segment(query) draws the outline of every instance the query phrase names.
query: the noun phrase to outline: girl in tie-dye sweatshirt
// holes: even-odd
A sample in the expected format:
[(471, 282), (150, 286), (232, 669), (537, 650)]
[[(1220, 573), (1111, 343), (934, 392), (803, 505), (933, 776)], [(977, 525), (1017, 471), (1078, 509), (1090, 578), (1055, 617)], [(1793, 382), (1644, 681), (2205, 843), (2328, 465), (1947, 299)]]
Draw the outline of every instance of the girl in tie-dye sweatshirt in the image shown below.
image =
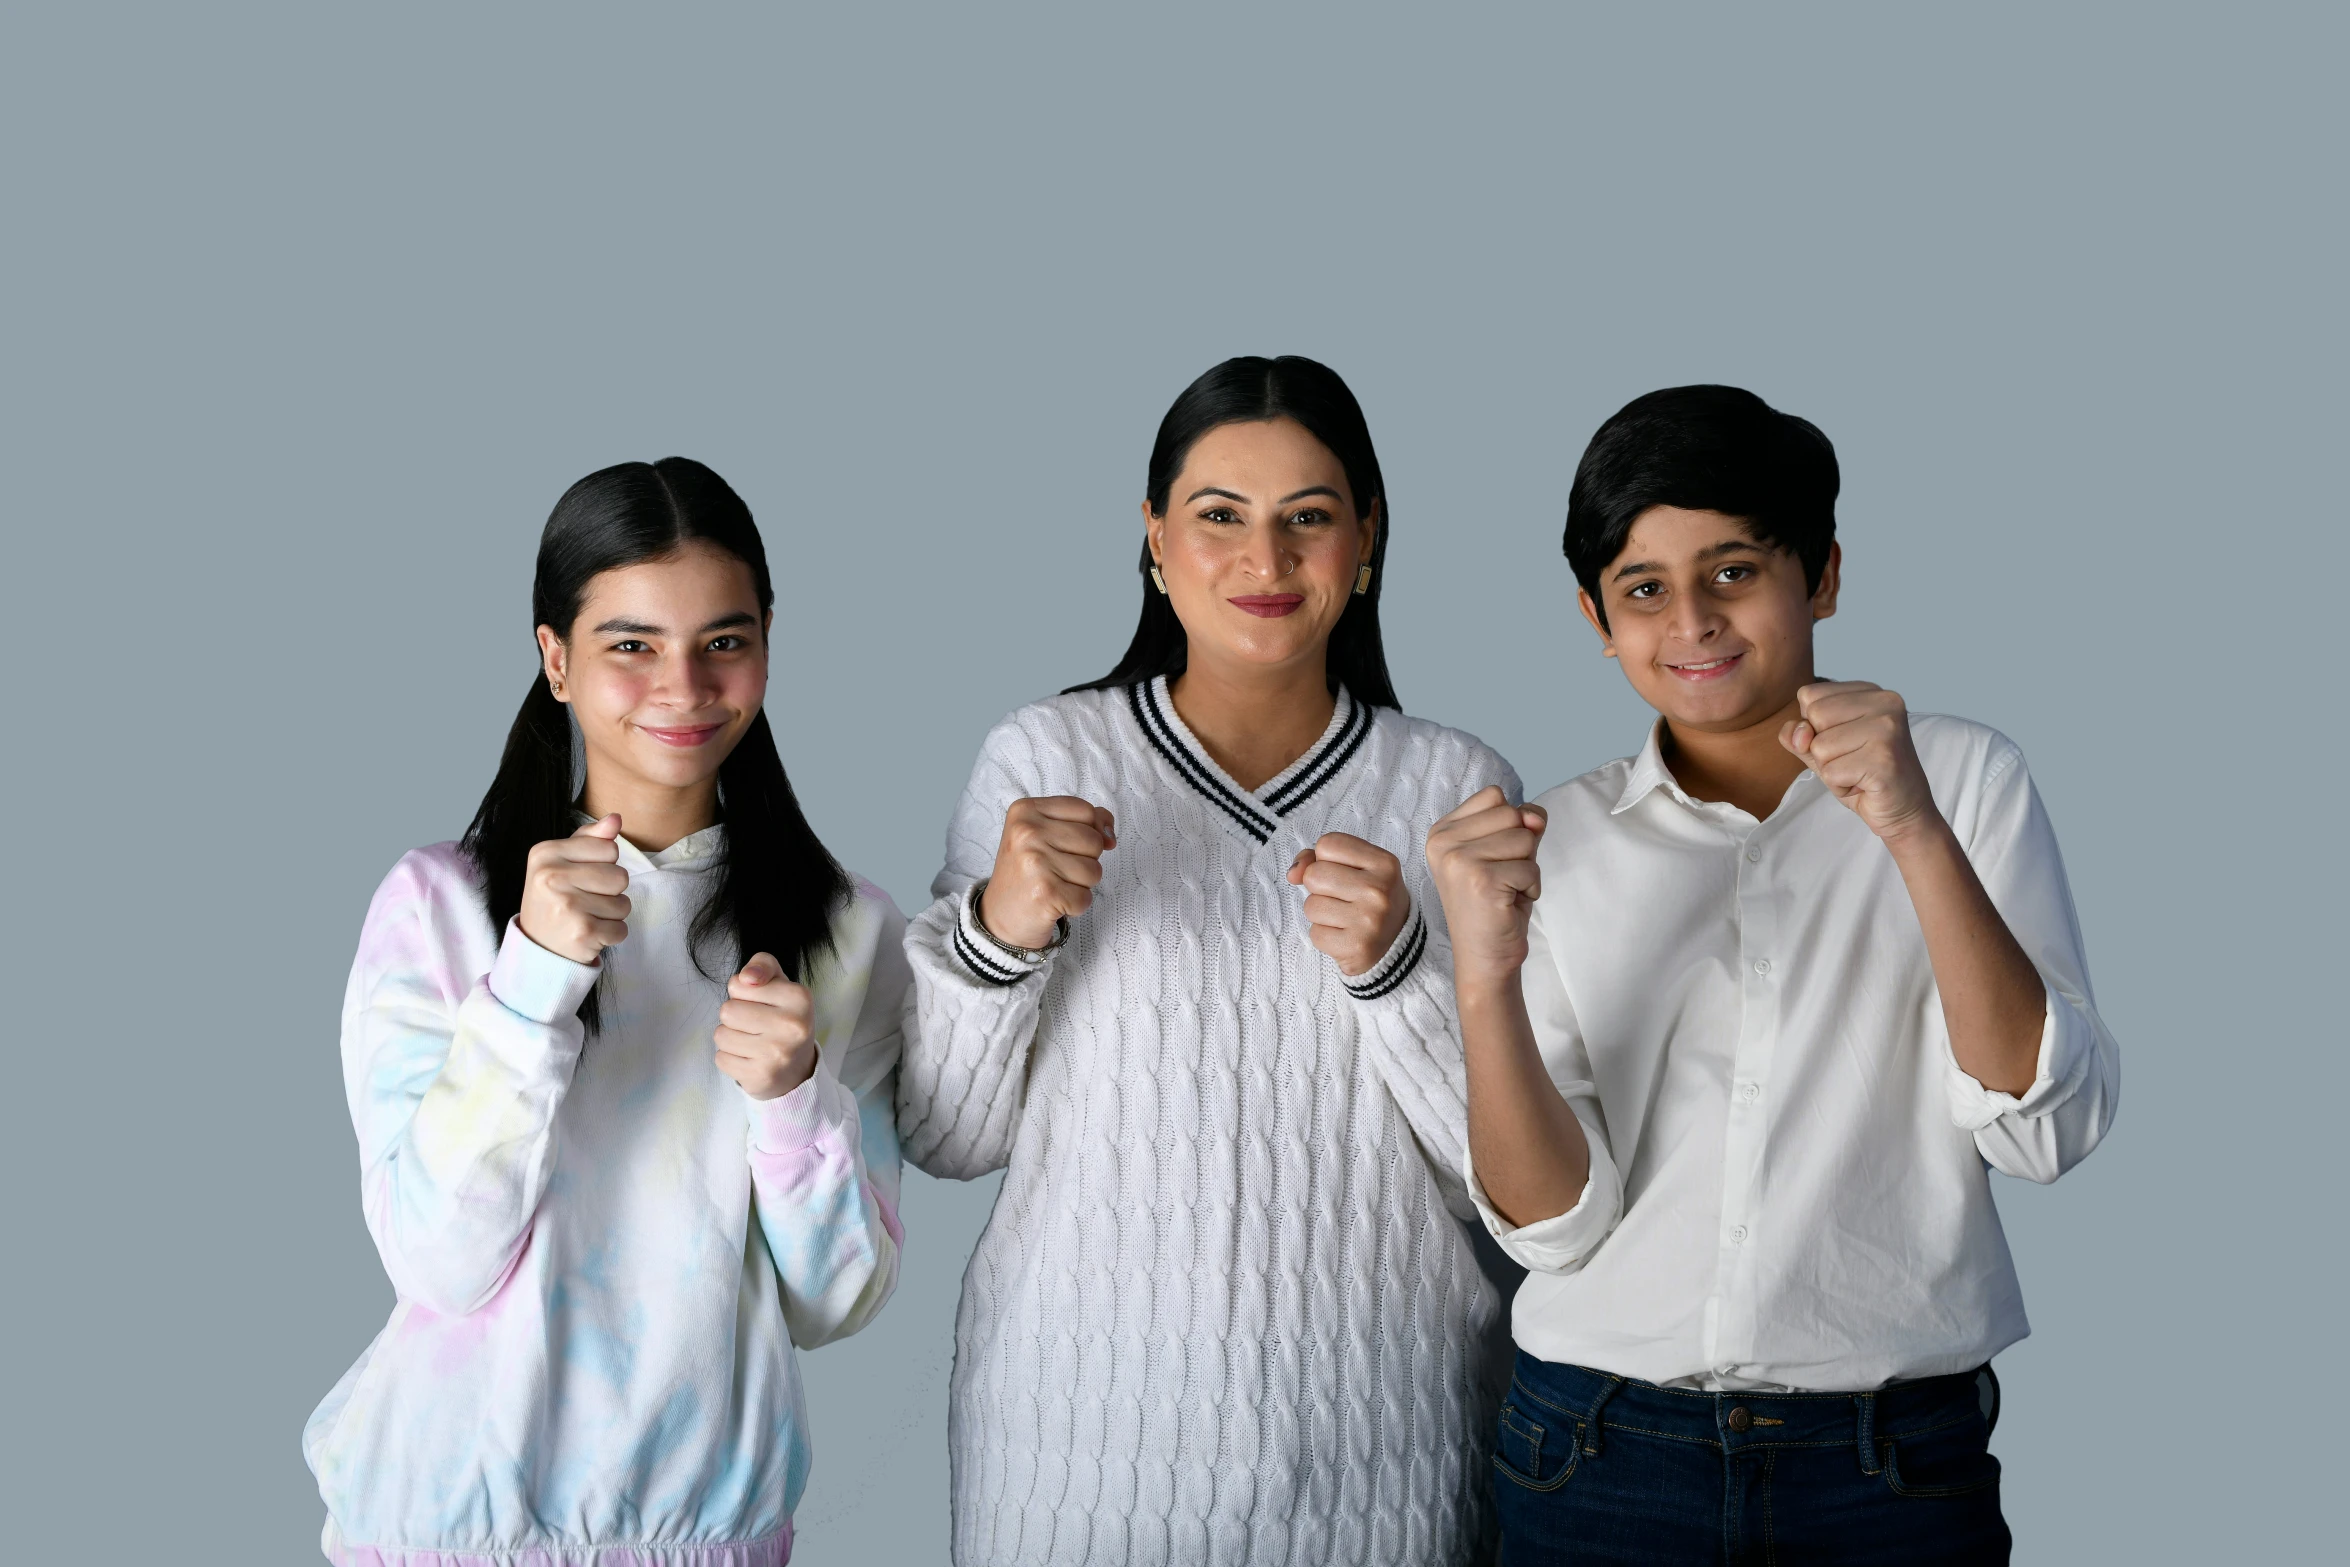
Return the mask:
[[(900, 916), (884, 893), (841, 872), (799, 814), (762, 711), (771, 585), (757, 531), (738, 497), (708, 468), (677, 458), (607, 469), (572, 487), (547, 523), (534, 597), (544, 668), (466, 838), (404, 856), (371, 904), (344, 1006), (343, 1057), (367, 1222), (399, 1298), (388, 1324), (310, 1419), (304, 1445), (329, 1510), (323, 1544), (330, 1560), (359, 1567), (772, 1567), (785, 1561), (811, 1451), (793, 1351), (856, 1332), (884, 1303), (897, 1277), (899, 1156), (891, 1109), (908, 979)], [(574, 716), (586, 783), (575, 795)]]

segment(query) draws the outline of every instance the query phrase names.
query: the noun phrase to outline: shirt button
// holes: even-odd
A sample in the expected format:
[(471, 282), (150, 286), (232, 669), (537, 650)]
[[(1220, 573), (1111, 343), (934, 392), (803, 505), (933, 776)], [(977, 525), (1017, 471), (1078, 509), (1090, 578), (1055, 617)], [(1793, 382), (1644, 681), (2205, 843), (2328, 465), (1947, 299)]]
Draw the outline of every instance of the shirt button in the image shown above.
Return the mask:
[(1759, 1098), (1761, 1091), (1759, 1084), (1751, 1081), (1739, 1085), (1739, 1095), (1742, 1100), (1751, 1103)]
[(1756, 959), (1753, 964), (1753, 972), (1759, 976), (1766, 976), (1770, 973), (1772, 965), (1768, 959)]
[(1745, 850), (1745, 858), (1750, 863), (1758, 863), (1761, 857), (1761, 852), (1758, 847), (1750, 846)]
[(1748, 1237), (1749, 1232), (1746, 1226), (1741, 1224), (1733, 1227), (1730, 1232), (1730, 1238), (1733, 1244), (1742, 1244)]

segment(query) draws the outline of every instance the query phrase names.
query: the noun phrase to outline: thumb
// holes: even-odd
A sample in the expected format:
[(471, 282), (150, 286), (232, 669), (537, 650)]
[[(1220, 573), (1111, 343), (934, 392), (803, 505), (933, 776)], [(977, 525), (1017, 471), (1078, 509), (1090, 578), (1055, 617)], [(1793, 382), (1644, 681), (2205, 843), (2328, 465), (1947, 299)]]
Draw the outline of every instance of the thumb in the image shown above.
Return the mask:
[(1778, 738), (1781, 745), (1798, 758), (1808, 760), (1807, 752), (1815, 733), (1808, 722), (1801, 720), (1791, 720), (1782, 724)]
[(1547, 809), (1539, 805), (1529, 804), (1521, 807), (1521, 817), (1526, 828), (1535, 833), (1538, 838), (1547, 830)]
[(1306, 868), (1314, 863), (1317, 859), (1314, 849), (1308, 848), (1299, 851), (1288, 870), (1286, 880), (1292, 885), (1302, 885)]
[(746, 963), (738, 976), (745, 984), (756, 987), (768, 985), (784, 976), (778, 959), (765, 952), (758, 952)]
[(577, 836), (597, 837), (609, 841), (616, 840), (621, 830), (621, 816), (617, 813), (612, 813), (603, 817), (598, 821), (580, 829)]

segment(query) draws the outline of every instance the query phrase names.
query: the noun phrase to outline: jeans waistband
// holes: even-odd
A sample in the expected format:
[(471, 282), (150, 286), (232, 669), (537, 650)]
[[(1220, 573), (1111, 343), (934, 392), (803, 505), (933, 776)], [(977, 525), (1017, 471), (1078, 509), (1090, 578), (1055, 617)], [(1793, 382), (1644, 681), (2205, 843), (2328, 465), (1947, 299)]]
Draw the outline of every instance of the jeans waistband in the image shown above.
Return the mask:
[(1972, 1419), (1984, 1420), (1982, 1371), (1900, 1382), (1868, 1393), (1794, 1393), (1714, 1392), (1666, 1387), (1574, 1365), (1546, 1362), (1519, 1351), (1513, 1374), (1510, 1400), (1545, 1424), (1571, 1420), (1584, 1451), (1597, 1454), (1608, 1430), (1636, 1430), (1650, 1436), (1728, 1447), (1854, 1445), (1867, 1469), (1874, 1473), (1880, 1444)]

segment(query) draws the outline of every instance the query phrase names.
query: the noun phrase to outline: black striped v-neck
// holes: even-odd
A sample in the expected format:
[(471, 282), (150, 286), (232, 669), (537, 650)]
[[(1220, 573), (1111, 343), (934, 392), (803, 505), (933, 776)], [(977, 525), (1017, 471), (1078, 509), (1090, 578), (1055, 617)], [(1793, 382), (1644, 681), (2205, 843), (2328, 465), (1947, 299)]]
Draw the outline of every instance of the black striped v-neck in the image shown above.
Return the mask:
[(1280, 775), (1261, 795), (1244, 792), (1196, 746), (1172, 715), (1163, 677), (1128, 687), (1129, 704), (1138, 726), (1178, 777), (1260, 844), (1268, 842), (1280, 823), (1337, 777), (1357, 753), (1373, 726), (1373, 709), (1342, 689), (1338, 698), (1344, 709), (1330, 730), (1311, 752)]

